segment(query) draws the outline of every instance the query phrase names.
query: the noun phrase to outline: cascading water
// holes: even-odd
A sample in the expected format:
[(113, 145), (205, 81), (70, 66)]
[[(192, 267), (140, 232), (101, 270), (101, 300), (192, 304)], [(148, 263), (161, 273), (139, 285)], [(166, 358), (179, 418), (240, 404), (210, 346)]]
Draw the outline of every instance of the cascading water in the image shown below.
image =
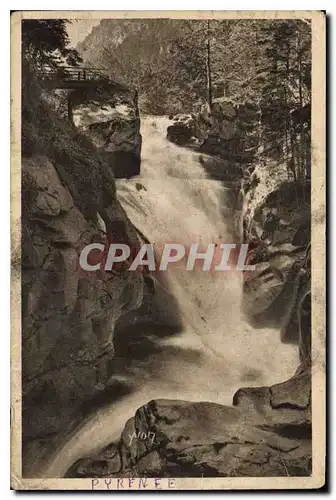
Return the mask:
[[(118, 439), (127, 419), (133, 416), (137, 408), (150, 400), (159, 398), (214, 402), (230, 405), (235, 391), (240, 387), (269, 385), (283, 381), (294, 373), (298, 362), (296, 346), (281, 344), (278, 330), (268, 328), (256, 330), (247, 324), (240, 311), (242, 288), (241, 276), (235, 272), (217, 272), (187, 271), (180, 266), (168, 267), (168, 271), (164, 273), (170, 293), (177, 302), (182, 323), (182, 328), (179, 334), (160, 340), (160, 358), (151, 359), (143, 366), (137, 367), (135, 389), (131, 394), (105, 408), (99, 410), (78, 428), (58, 450), (39, 475), (43, 477), (61, 477), (77, 459), (92, 453), (113, 441)], [(209, 178), (200, 163), (198, 154), (174, 145), (165, 139), (168, 120), (164, 118), (145, 117), (142, 122), (143, 149), (141, 175), (135, 178), (117, 181), (118, 197), (131, 221), (156, 247), (168, 242), (185, 244), (234, 243), (227, 231), (227, 222), (223, 218), (223, 201), (225, 197), (225, 189), (221, 182)]]

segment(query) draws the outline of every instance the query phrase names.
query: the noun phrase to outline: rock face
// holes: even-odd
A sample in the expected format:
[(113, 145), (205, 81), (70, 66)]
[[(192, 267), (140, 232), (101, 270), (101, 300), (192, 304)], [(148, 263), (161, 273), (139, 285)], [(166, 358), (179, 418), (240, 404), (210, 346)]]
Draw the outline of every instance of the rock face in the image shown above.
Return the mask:
[[(295, 183), (282, 182), (269, 193), (260, 182), (256, 187), (253, 194), (247, 200), (244, 207), (244, 239), (250, 246), (248, 257), (249, 263), (255, 265), (255, 270), (244, 277), (243, 309), (248, 319), (256, 328), (265, 325), (280, 328), (283, 342), (299, 343), (301, 354), (303, 337), (310, 339), (310, 240), (310, 223), (311, 219), (310, 208), (310, 184), (306, 186), (306, 203), (298, 203), (295, 194), (298, 187)], [(264, 191), (264, 195), (259, 198), (258, 191)]]
[(231, 103), (218, 100), (213, 104), (211, 116), (206, 107), (202, 107), (197, 117), (196, 127), (198, 134), (203, 140), (200, 151), (217, 156), (240, 169), (245, 168), (252, 164), (256, 154), (258, 145), (255, 130), (259, 118), (258, 111), (254, 106), (248, 104), (243, 106), (235, 107)]
[(168, 126), (167, 131), (167, 139), (176, 144), (181, 145), (188, 145), (191, 141), (194, 136), (195, 132), (195, 124), (193, 115), (183, 114), (178, 115), (174, 116), (172, 125)]
[(229, 161), (231, 165), (235, 164), (241, 168), (249, 166), (254, 160), (258, 145), (258, 138), (256, 132), (258, 122), (260, 117), (258, 108), (251, 104), (236, 106), (229, 102), (219, 98), (213, 101), (211, 114), (207, 105), (202, 104), (196, 105), (193, 113), (189, 115), (176, 115), (172, 125), (167, 128), (167, 138), (172, 141), (180, 145), (197, 145), (201, 152), (219, 157), (220, 159)]
[(137, 104), (137, 92), (120, 85), (113, 86), (109, 84), (85, 90), (81, 89), (73, 92), (69, 97), (69, 107), (71, 111), (71, 117), (76, 127), (91, 140), (108, 161), (116, 178), (138, 175), (140, 171), (141, 142), (139, 114)]
[(139, 409), (133, 418), (127, 422), (119, 443), (111, 444), (95, 456), (79, 460), (69, 471), (66, 477), (201, 477), (220, 477), (301, 476), (310, 476), (311, 470), (310, 372), (301, 370), (291, 379), (284, 383), (268, 387), (240, 389), (233, 397), (233, 408), (211, 403), (194, 403), (182, 401), (154, 400)]
[[(79, 265), (79, 255), (85, 245), (94, 242), (122, 241), (135, 249), (139, 244), (138, 236), (116, 198), (114, 178), (110, 167), (97, 153), (95, 148), (71, 126), (55, 114), (48, 104), (41, 101), (31, 83), (29, 95), (24, 92), (23, 112), (24, 116), (22, 170), (22, 298), (23, 438), (25, 450), (34, 440), (55, 435), (75, 420), (79, 421), (93, 400), (107, 390), (113, 356), (113, 332), (115, 323), (122, 314), (140, 306), (143, 294), (143, 278), (135, 273), (127, 273), (121, 269), (111, 272), (98, 271), (85, 273)], [(120, 142), (114, 147), (117, 153)]]

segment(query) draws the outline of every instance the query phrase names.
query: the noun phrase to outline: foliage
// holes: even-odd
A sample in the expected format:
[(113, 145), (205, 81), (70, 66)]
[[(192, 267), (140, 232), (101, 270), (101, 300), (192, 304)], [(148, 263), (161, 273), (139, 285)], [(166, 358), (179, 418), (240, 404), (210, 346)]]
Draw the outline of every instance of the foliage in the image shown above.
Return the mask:
[(69, 39), (66, 28), (68, 21), (63, 19), (57, 20), (47, 19), (35, 20), (31, 19), (22, 21), (22, 45), (23, 57), (32, 65), (38, 68), (46, 66), (56, 67), (65, 62), (69, 65), (77, 65), (83, 60), (76, 50), (68, 47), (69, 43)]
[[(241, 109), (252, 106), (256, 119), (241, 120), (237, 125), (249, 140), (257, 141), (258, 161), (267, 166), (269, 158), (283, 163), (287, 166), (288, 179), (298, 185), (310, 177), (311, 28), (308, 20), (208, 20), (134, 19), (130, 20), (103, 20), (78, 48), (86, 62), (94, 66), (105, 67), (112, 78), (138, 89), (140, 106), (143, 113), (158, 114), (194, 113), (206, 104), (211, 115), (214, 102), (228, 102)], [(35, 67), (58, 66), (62, 63), (78, 64), (80, 57), (77, 51), (69, 48), (69, 40), (66, 30), (67, 20), (24, 20), (23, 24), (22, 37), (24, 59)]]

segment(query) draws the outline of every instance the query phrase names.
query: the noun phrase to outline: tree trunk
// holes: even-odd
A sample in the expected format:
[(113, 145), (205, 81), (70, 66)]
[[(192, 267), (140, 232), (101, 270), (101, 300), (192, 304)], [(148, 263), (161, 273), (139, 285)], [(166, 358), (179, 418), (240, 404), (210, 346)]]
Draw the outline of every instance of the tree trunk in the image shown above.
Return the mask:
[[(299, 143), (300, 147), (299, 155), (300, 159), (300, 176), (303, 183), (304, 184), (306, 177), (306, 169), (305, 146), (305, 134), (303, 121), (300, 121)], [(301, 46), (301, 42), (300, 31), (298, 31), (297, 43), (297, 47), (298, 61), (297, 60), (298, 68), (299, 94), (299, 101), (300, 111), (302, 111), (303, 107), (302, 79), (302, 61)], [(305, 200), (305, 189), (303, 186), (303, 197)]]
[(298, 31), (297, 45), (298, 65), (298, 70), (299, 90), (299, 103), (301, 109), (303, 106), (302, 84), (302, 65), (301, 46), (301, 41), (300, 34)]
[(210, 112), (212, 111), (212, 89), (211, 68), (210, 47), (210, 22), (208, 19), (207, 24), (207, 37), (206, 42), (207, 46), (206, 59), (207, 83), (207, 99)]

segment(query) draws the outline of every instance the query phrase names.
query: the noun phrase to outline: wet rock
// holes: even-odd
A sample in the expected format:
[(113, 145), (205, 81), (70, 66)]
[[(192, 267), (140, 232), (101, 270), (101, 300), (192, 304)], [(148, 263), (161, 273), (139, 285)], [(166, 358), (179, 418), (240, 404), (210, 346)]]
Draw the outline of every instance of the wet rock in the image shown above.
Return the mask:
[[(310, 211), (307, 204), (298, 204), (292, 193), (295, 188), (290, 182), (282, 183), (272, 191), (267, 192), (267, 187), (258, 184), (255, 189), (256, 193), (264, 189), (265, 193), (259, 204), (254, 204), (252, 196), (244, 207), (244, 237), (246, 242), (250, 244), (249, 263), (255, 265), (255, 270), (244, 277), (243, 310), (248, 320), (256, 327), (269, 326), (277, 327), (282, 329), (282, 340), (294, 343), (299, 343), (300, 329), (297, 312), (300, 307), (299, 303), (303, 294), (310, 282), (310, 266), (305, 257), (310, 239)], [(305, 331), (309, 326), (305, 325)]]
[(91, 140), (108, 161), (116, 178), (127, 178), (140, 174), (140, 163), (142, 138), (140, 132), (140, 121), (138, 109), (136, 92), (122, 86), (111, 86), (107, 85), (87, 90), (76, 90), (69, 97), (72, 119), (77, 128)]
[(276, 408), (287, 407), (303, 409), (308, 408), (310, 400), (310, 388), (309, 371), (299, 376), (296, 376), (281, 384), (274, 385), (270, 388), (271, 394), (271, 407)]
[(98, 456), (93, 459), (89, 458), (78, 460), (68, 472), (66, 477), (73, 477), (74, 472), (76, 473), (76, 477), (86, 478), (87, 477), (108, 477), (119, 472), (121, 467), (121, 461), (118, 449), (116, 445), (112, 444), (107, 446)]
[(167, 127), (167, 139), (179, 145), (187, 145), (191, 140), (194, 135), (194, 119), (192, 115), (180, 115), (176, 115), (173, 120), (173, 124)]
[[(155, 442), (135, 440), (129, 448), (129, 455), (133, 459), (123, 461), (123, 468), (118, 473), (118, 477), (137, 475), (152, 477), (198, 477), (204, 475), (209, 477), (270, 476), (309, 476), (311, 472), (311, 452), (310, 375), (309, 370), (295, 376), (287, 382), (270, 387), (241, 389), (235, 394), (232, 407), (227, 407), (212, 403), (195, 403), (183, 401), (157, 400), (149, 402), (137, 411), (131, 425), (129, 421), (123, 434), (128, 433), (130, 427), (155, 434)], [(80, 470), (73, 467), (71, 471), (71, 477), (80, 477)], [(90, 459), (92, 465), (98, 460), (99, 455)], [(125, 447), (123, 436), (121, 441)]]
[(230, 161), (231, 165), (235, 164), (240, 166), (249, 167), (254, 160), (258, 145), (258, 138), (256, 132), (256, 126), (258, 121), (259, 113), (258, 109), (252, 105), (236, 106), (222, 98), (218, 98), (214, 100), (211, 113), (207, 105), (203, 105), (195, 111), (195, 135), (202, 143), (200, 148), (202, 152), (212, 155), (218, 156), (223, 159)]

